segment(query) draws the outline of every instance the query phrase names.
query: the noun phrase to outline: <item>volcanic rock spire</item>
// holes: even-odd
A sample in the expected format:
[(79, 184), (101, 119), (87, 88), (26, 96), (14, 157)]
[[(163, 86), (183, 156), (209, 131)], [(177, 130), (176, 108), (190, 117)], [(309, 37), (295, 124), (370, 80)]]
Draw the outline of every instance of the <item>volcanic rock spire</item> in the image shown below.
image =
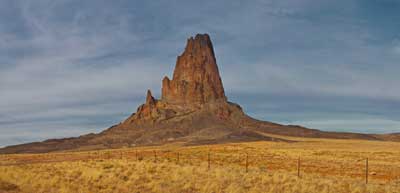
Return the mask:
[(164, 78), (162, 84), (162, 100), (169, 103), (182, 104), (202, 104), (217, 100), (227, 100), (225, 95), (224, 90), (217, 66), (212, 43), (208, 34), (197, 34), (195, 38), (191, 37), (187, 40), (187, 44), (183, 53), (179, 56), (178, 56), (172, 80), (167, 77)]

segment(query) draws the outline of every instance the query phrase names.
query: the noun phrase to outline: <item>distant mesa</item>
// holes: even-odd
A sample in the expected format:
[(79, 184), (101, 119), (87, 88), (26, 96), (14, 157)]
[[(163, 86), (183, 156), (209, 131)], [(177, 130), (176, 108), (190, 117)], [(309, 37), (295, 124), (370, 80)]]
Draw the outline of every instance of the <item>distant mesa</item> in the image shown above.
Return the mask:
[(34, 153), (70, 150), (87, 150), (152, 145), (161, 145), (167, 143), (175, 143), (183, 145), (196, 145), (205, 144), (267, 140), (276, 141), (288, 141), (278, 136), (350, 139), (381, 140), (389, 140), (400, 141), (399, 136), (350, 133), (325, 132), (298, 126), (288, 126), (254, 119), (245, 114), (240, 106), (227, 100), (217, 64), (212, 42), (208, 34), (197, 34), (194, 38), (190, 37), (183, 52), (177, 59), (172, 79), (164, 77), (162, 81), (161, 99), (155, 99), (148, 89), (145, 103), (138, 107), (137, 111), (120, 124), (113, 126), (98, 134), (89, 134), (74, 138), (56, 139), (7, 147), (0, 149), (0, 153)]

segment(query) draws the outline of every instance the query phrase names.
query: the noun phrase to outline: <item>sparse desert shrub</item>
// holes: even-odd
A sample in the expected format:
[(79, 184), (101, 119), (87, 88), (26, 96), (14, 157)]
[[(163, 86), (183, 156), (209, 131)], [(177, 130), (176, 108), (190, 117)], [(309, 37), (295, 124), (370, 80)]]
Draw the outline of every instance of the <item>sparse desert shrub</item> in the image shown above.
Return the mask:
[(0, 179), (0, 193), (10, 193), (19, 192), (20, 190), (18, 186), (14, 184), (4, 181)]

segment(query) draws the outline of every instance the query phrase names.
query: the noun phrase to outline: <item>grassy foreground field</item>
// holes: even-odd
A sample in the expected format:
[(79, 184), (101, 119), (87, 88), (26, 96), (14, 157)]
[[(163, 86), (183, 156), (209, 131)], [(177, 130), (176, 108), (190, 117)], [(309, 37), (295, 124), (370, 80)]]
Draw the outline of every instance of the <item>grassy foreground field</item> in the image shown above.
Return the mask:
[[(34, 193), (45, 192), (82, 192), (86, 193), (95, 192), (267, 192), (296, 192), (300, 193), (325, 192), (343, 193), (360, 192), (391, 192), (396, 193), (400, 192), (400, 143), (365, 141), (289, 138), (296, 141), (292, 143), (278, 142), (260, 142), (184, 147), (177, 144), (159, 147), (131, 148), (103, 151), (67, 152), (44, 154), (4, 155), (0, 156), (0, 192), (30, 192)], [(366, 158), (368, 158), (368, 173), (366, 169)], [(368, 184), (365, 183), (368, 176)]]

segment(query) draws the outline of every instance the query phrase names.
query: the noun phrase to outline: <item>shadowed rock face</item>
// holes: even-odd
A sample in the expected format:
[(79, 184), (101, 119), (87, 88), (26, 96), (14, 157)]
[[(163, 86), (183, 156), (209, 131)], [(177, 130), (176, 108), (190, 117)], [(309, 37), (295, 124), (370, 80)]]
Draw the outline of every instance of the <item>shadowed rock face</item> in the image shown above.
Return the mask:
[(188, 39), (186, 47), (182, 55), (178, 56), (172, 81), (167, 77), (164, 78), (162, 84), (162, 100), (169, 103), (183, 104), (181, 103), (190, 104), (202, 104), (219, 99), (226, 100), (226, 98), (220, 75), (218, 69), (212, 43), (209, 36), (206, 34), (199, 34)]
[(178, 57), (172, 81), (166, 76), (162, 82), (162, 96), (160, 100), (154, 98), (148, 89), (145, 103), (138, 107), (137, 111), (121, 123), (107, 129), (100, 133), (84, 135), (76, 138), (56, 139), (33, 143), (12, 146), (0, 149), (0, 153), (32, 153), (71, 150), (85, 150), (126, 147), (127, 146), (152, 145), (176, 142), (192, 145), (210, 143), (221, 143), (262, 140), (287, 141), (276, 137), (267, 136), (270, 134), (301, 137), (331, 138), (348, 139), (383, 140), (400, 141), (399, 135), (373, 135), (353, 133), (343, 133), (327, 132), (296, 126), (287, 126), (269, 122), (256, 120), (246, 115), (240, 106), (227, 101), (217, 65), (210, 37), (206, 34), (199, 34), (188, 39), (185, 51)]

